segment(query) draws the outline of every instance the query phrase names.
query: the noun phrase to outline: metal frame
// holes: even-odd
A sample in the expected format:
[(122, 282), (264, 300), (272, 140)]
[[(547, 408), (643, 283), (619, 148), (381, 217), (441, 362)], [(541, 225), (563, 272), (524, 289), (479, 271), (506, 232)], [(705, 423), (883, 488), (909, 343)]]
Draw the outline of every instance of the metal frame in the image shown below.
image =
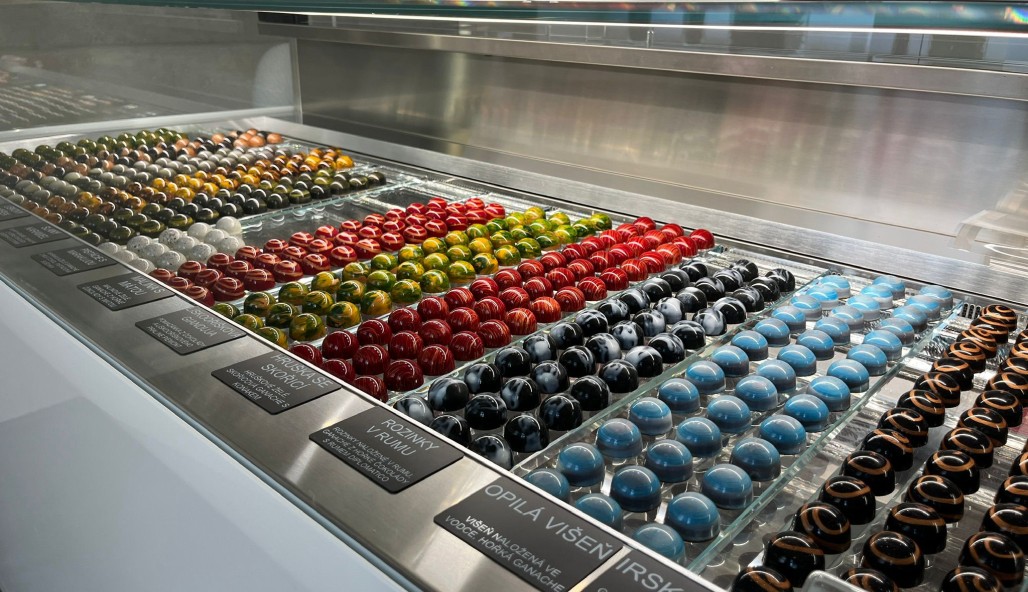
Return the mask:
[[(636, 48), (421, 33), (373, 31), (346, 27), (345, 23), (337, 27), (267, 23), (258, 23), (258, 31), (263, 34), (309, 40), (420, 50), (457, 52), (513, 58), (686, 73), (914, 91), (1028, 101), (1028, 75), (1023, 74), (921, 65), (893, 64)], [(328, 15), (342, 17), (350, 16), (366, 18), (370, 15)]]

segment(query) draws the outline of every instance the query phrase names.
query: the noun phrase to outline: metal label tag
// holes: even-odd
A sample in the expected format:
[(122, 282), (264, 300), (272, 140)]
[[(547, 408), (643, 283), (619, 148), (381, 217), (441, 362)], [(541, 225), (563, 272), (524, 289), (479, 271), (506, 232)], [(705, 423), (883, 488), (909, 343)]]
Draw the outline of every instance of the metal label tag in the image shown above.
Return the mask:
[(77, 287), (111, 311), (117, 311), (165, 298), (172, 296), (172, 292), (162, 286), (157, 282), (146, 277), (131, 273), (126, 274), (82, 284)]
[(55, 250), (30, 256), (31, 258), (56, 275), (63, 276), (108, 266), (116, 264), (115, 260), (97, 250), (87, 246), (78, 246), (69, 248)]
[(691, 590), (703, 590), (704, 588), (681, 573), (637, 551), (632, 550), (604, 571), (593, 581), (583, 588), (583, 592), (609, 592), (623, 590), (649, 590), (659, 592), (683, 592)]
[(3, 222), (29, 216), (29, 213), (15, 204), (11, 203), (0, 202), (0, 222)]
[(435, 522), (537, 589), (554, 592), (569, 590), (617, 553), (622, 547), (620, 542), (597, 527), (579, 518), (553, 501), (506, 478), (501, 478), (436, 516)]
[(138, 322), (137, 326), (180, 355), (190, 354), (229, 341), (242, 337), (246, 334), (229, 321), (223, 320), (214, 314), (198, 307), (192, 307)]
[(310, 366), (282, 352), (273, 351), (214, 371), (213, 376), (269, 413), (276, 414), (302, 404), (339, 389), (341, 385)]
[(463, 455), (460, 451), (444, 442), (442, 437), (433, 434), (417, 424), (378, 407), (374, 407), (310, 435), (310, 439), (391, 493), (402, 491), (459, 460)]
[(0, 230), (0, 238), (12, 246), (18, 248), (70, 238), (68, 234), (56, 227), (43, 222), (29, 224)]

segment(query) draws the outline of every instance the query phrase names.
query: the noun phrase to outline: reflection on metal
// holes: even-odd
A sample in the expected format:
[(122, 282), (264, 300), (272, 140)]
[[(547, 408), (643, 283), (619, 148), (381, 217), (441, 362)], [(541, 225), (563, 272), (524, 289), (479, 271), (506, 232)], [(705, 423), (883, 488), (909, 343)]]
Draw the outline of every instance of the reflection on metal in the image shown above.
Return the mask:
[[(959, 222), (991, 206), (1020, 182), (1028, 149), (1028, 112), (1021, 102), (819, 84), (815, 85), (708, 76), (443, 52), (304, 41), (298, 42), (305, 122), (360, 135), (591, 184), (853, 237), (962, 258), (973, 256), (954, 252), (951, 242)], [(346, 64), (346, 91), (341, 93), (335, 78), (324, 74)], [(823, 226), (824, 214), (835, 218), (834, 227)], [(515, 177), (508, 186), (522, 188)]]
[[(1028, 76), (1008, 73), (895, 63), (889, 64), (863, 61), (877, 57), (872, 51), (879, 38), (908, 33), (888, 32), (868, 34), (866, 30), (830, 31), (784, 29), (778, 32), (764, 28), (753, 30), (723, 30), (724, 44), (704, 47), (667, 49), (659, 42), (664, 36), (687, 37), (688, 33), (677, 28), (666, 32), (654, 31), (643, 47), (613, 47), (614, 42), (606, 41), (608, 27), (602, 27), (599, 38), (591, 38), (592, 26), (582, 25), (576, 35), (564, 30), (575, 25), (551, 25), (516, 23), (517, 29), (532, 28), (538, 33), (494, 37), (472, 30), (468, 35), (456, 30), (434, 33), (370, 30), (348, 26), (305, 26), (262, 23), (258, 29), (264, 33), (301, 39), (409, 49), (457, 52), (502, 57), (728, 76), (921, 91), (941, 93), (1028, 100)], [(813, 54), (824, 59), (785, 57), (774, 55), (740, 55), (746, 53), (784, 53), (782, 44), (802, 46), (807, 38), (826, 37), (834, 41), (851, 34), (855, 36), (859, 51), (825, 50)], [(898, 56), (895, 61), (917, 63), (919, 55)], [(918, 31), (912, 34), (921, 39), (928, 34)], [(497, 25), (491, 22), (485, 28), (487, 33)], [(564, 35), (553, 33), (554, 28), (560, 29)], [(701, 32), (714, 37), (705, 27)], [(978, 61), (984, 68), (991, 66)]]
[(999, 201), (994, 208), (981, 211), (969, 217), (960, 224), (956, 239), (957, 246), (966, 250), (984, 254), (989, 265), (1028, 277), (1028, 181), (1025, 181), (1016, 189)]

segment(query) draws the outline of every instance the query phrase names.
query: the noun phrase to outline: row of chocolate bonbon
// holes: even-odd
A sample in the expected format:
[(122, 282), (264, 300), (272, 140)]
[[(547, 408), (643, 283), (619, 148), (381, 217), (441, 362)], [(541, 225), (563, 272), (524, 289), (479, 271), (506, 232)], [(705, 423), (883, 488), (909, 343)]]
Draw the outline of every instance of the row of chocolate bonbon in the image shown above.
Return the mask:
[[(404, 245), (398, 253), (378, 253), (366, 262), (351, 261), (340, 269), (330, 271), (324, 255), (305, 251), (320, 241), (328, 248), (328, 241), (297, 233), (291, 239), (292, 245), (277, 240), (271, 252), (262, 252), (252, 247), (243, 247), (237, 254), (239, 259), (219, 253), (204, 265), (197, 262), (185, 262), (179, 271), (177, 279), (162, 271), (164, 280), (185, 290), (194, 283), (213, 291), (209, 299), (240, 304), (247, 323), (261, 323), (275, 304), (285, 304), (303, 309), (302, 313), (319, 315), (323, 322), (311, 336), (293, 331), (290, 338), (302, 341), (321, 338), (326, 328), (346, 328), (356, 325), (363, 318), (382, 316), (398, 305), (409, 305), (421, 299), (424, 293), (444, 293), (452, 283), (466, 283), (475, 279), (477, 272), (466, 259), (456, 261), (468, 268), (446, 273), (439, 269), (424, 270), (423, 260), (441, 261), (442, 253), (424, 254), (423, 244)], [(535, 260), (522, 261), (515, 248), (500, 246), (511, 249), (524, 274), (545, 272), (545, 267)], [(464, 247), (470, 236), (463, 231), (449, 231), (445, 236), (455, 244), (451, 249)], [(477, 282), (491, 282), (491, 290), (475, 297), (498, 296), (496, 284), (489, 278), (480, 278)], [(521, 274), (513, 268), (498, 278), (509, 276), (510, 283), (519, 281)], [(497, 272), (493, 255), (483, 250), (478, 255), (492, 257), (494, 262), (483, 271), (487, 273)], [(289, 281), (276, 290), (269, 266), (279, 279)], [(229, 316), (237, 317), (238, 311), (230, 306), (218, 305)], [(534, 221), (545, 220), (543, 212), (529, 208)], [(445, 202), (438, 200), (431, 203), (441, 213)], [(265, 289), (244, 296), (246, 287)], [(483, 206), (481, 200), (468, 200), (473, 208)], [(511, 309), (520, 307), (517, 301), (505, 299)], [(320, 258), (316, 266), (310, 268), (312, 256)], [(339, 245), (332, 250), (349, 249), (349, 245)], [(603, 218), (595, 217), (589, 220), (602, 224)], [(313, 277), (303, 278), (304, 272), (314, 272)], [(493, 213), (505, 214), (501, 205)], [(284, 275), (286, 264), (291, 265), (288, 276)], [(251, 300), (259, 301), (259, 306), (251, 306)], [(564, 215), (558, 212), (552, 215), (557, 218)], [(563, 257), (555, 252), (551, 257)]]
[[(814, 335), (813, 328), (793, 337), (800, 343), (791, 344), (789, 329), (772, 319), (760, 326), (761, 332), (750, 330), (735, 333), (730, 343), (711, 351), (708, 359), (692, 362), (679, 377), (668, 379), (655, 390), (622, 410), (620, 417), (604, 422), (584, 440), (569, 444), (542, 469), (544, 485), (552, 486), (563, 482), (551, 472), (564, 473), (576, 504), (582, 499), (585, 512), (594, 507), (620, 528), (626, 524), (616, 509), (636, 504), (615, 480), (624, 463), (631, 467), (630, 474), (641, 473), (660, 495), (649, 497), (649, 521), (636, 519), (625, 528), (628, 534), (659, 529), (662, 535), (642, 538), (662, 543), (653, 549), (675, 560), (694, 559), (722, 528), (733, 521), (756, 493), (772, 486), (784, 467), (788, 467), (805, 449), (809, 439), (826, 430), (849, 408), (851, 396), (849, 384), (824, 372), (835, 357), (845, 361), (852, 347), (849, 326), (828, 321), (832, 335)], [(570, 459), (588, 449), (592, 458), (604, 458), (588, 484), (592, 489), (576, 490), (575, 485), (583, 483)], [(811, 351), (804, 345), (812, 336), (819, 345), (827, 339), (828, 357), (818, 347)], [(868, 376), (853, 384), (855, 399), (868, 387)], [(853, 334), (866, 339), (862, 328)], [(815, 365), (824, 360), (820, 373)], [(552, 490), (564, 494), (565, 487)]]
[[(159, 130), (69, 143), (37, 147), (36, 151), (16, 150), (9, 156), (0, 154), (0, 183), (21, 191), (20, 205), (94, 244), (107, 241), (123, 245), (138, 234), (156, 239), (165, 229), (187, 230), (196, 222), (213, 224), (221, 218), (246, 216), (312, 199), (332, 195), (385, 182), (384, 175), (375, 172), (353, 178), (337, 169), (353, 167), (352, 160), (335, 149), (313, 149), (306, 153), (275, 146), (283, 140), (278, 134), (253, 130), (203, 136), (190, 140), (183, 134), (169, 130)], [(346, 188), (335, 190), (340, 175), (345, 176)]]
[[(582, 289), (567, 284), (556, 291), (547, 276), (569, 283), (574, 280), (574, 274), (553, 274), (563, 262), (574, 266), (565, 253), (577, 253), (576, 245), (571, 245), (563, 252), (550, 252), (535, 260), (524, 261), (517, 268), (500, 271), (494, 278), (478, 278), (467, 288), (453, 288), (441, 298), (431, 297), (421, 301), (416, 307), (402, 308), (390, 313), (388, 323), (375, 319), (364, 321), (356, 330), (361, 347), (368, 351), (363, 354), (382, 362), (370, 367), (361, 362), (362, 368), (353, 368), (355, 374), (368, 376), (362, 382), (377, 397), (385, 391), (406, 391), (419, 386), (423, 376), (433, 376), (452, 371), (458, 362), (466, 362), (482, 356), (487, 348), (491, 350), (508, 345), (514, 337), (522, 338), (535, 332), (541, 324), (549, 324), (582, 310), (592, 299), (607, 296), (605, 284), (590, 287), (585, 285), (594, 276), (585, 276), (585, 267), (579, 284)], [(399, 384), (389, 378), (393, 375), (388, 367), (395, 356), (393, 340), (402, 340), (411, 346), (402, 348), (397, 361), (417, 357), (412, 363), (404, 364), (409, 381)], [(325, 341), (334, 349), (328, 353), (322, 343), (322, 356), (348, 364), (347, 358), (361, 354), (361, 350), (336, 352), (334, 343), (344, 338), (328, 336)], [(626, 310), (617, 309), (619, 314), (627, 314), (628, 305), (618, 301)], [(383, 380), (369, 375), (383, 373)]]
[[(821, 489), (820, 501), (807, 504), (797, 513), (793, 532), (784, 533), (767, 544), (763, 567), (746, 568), (736, 581), (736, 589), (749, 590), (752, 582), (770, 578), (799, 587), (807, 569), (791, 572), (799, 558), (782, 549), (809, 548), (804, 557), (807, 567), (824, 567), (819, 557), (829, 556), (828, 568), (836, 568), (832, 556), (850, 549), (850, 538), (843, 532), (873, 522), (878, 533), (852, 537), (860, 546), (858, 568), (843, 560), (837, 570), (844, 580), (871, 591), (905, 588), (953, 590), (996, 590), (1022, 582), (1024, 566), (1022, 549), (1028, 533), (1028, 509), (1022, 505), (1026, 500), (1019, 488), (1026, 471), (1007, 449), (1007, 431), (1022, 424), (1024, 394), (1015, 372), (995, 368), (1021, 368), (1017, 339), (1008, 344), (1008, 335), (1016, 329), (1017, 317), (1013, 310), (999, 304), (986, 307), (942, 349), (928, 371), (911, 382), (914, 389), (900, 396), (897, 408), (883, 413), (878, 427), (864, 438), (859, 451), (847, 456), (842, 474), (829, 480)], [(822, 512), (822, 527), (829, 518), (840, 524), (828, 540), (825, 528), (813, 527), (801, 515), (815, 511)], [(930, 562), (933, 575), (926, 583), (924, 555), (938, 556)], [(876, 513), (875, 497), (886, 496), (886, 511)], [(891, 491), (904, 483), (902, 501)], [(939, 443), (937, 452), (925, 445), (930, 441)], [(971, 354), (954, 360), (953, 353)], [(965, 347), (970, 341), (981, 347)], [(1009, 352), (1005, 359), (996, 353)], [(975, 494), (984, 489), (987, 497)], [(974, 329), (983, 327), (990, 335)]]
[[(519, 461), (542, 449), (552, 440), (580, 426), (585, 419), (632, 392), (706, 344), (707, 336), (699, 322), (684, 320), (685, 312), (668, 324), (658, 306), (674, 300), (677, 305), (664, 311), (678, 310), (681, 303), (670, 288), (669, 275), (683, 293), (692, 281), (684, 268), (664, 272), (591, 308), (570, 317), (540, 334), (530, 336), (519, 345), (502, 349), (474, 366), (499, 377), (480, 393), (462, 374), (436, 380), (425, 393), (410, 394), (396, 404), (407, 412), (423, 408), (421, 418), (438, 427), (460, 426), (459, 441), (504, 463)], [(479, 421), (477, 406), (488, 398), (495, 412), (485, 424)], [(682, 267), (697, 269), (697, 262), (689, 262)], [(433, 389), (453, 396), (434, 396)], [(525, 438), (526, 430), (534, 437)]]

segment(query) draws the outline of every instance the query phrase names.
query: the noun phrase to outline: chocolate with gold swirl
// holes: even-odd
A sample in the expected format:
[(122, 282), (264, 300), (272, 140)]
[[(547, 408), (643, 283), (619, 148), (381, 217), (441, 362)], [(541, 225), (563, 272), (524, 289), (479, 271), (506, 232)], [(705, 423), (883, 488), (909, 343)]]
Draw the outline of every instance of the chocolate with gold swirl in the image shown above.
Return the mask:
[(856, 567), (848, 570), (840, 576), (843, 581), (869, 592), (899, 592), (899, 589), (891, 579), (880, 571), (874, 569), (863, 567)]
[(1028, 341), (1022, 341), (1015, 344), (1011, 349), (1008, 356), (1012, 358), (1024, 359), (1028, 359)]
[(914, 540), (900, 533), (889, 531), (884, 531), (872, 535), (865, 543), (863, 549), (862, 565), (868, 567), (879, 570), (894, 581), (900, 588), (910, 588), (923, 582), (925, 566), (924, 557), (920, 548)]
[(901, 395), (896, 404), (896, 407), (914, 409), (920, 412), (925, 418), (929, 427), (937, 427), (943, 425), (946, 415), (946, 408), (940, 398), (929, 391), (915, 389)]
[(1023, 376), (1028, 377), (1028, 358), (1008, 357), (999, 364), (998, 368), (998, 372), (1007, 372)]
[[(1006, 422), (1009, 427), (1016, 427), (1021, 425), (1023, 416), (1023, 406), (1015, 395), (1006, 391), (994, 390), (989, 390), (981, 393), (975, 400), (975, 407), (990, 409), (1000, 414)], [(1028, 376), (1028, 363), (1026, 363), (1026, 376)]]
[(910, 484), (903, 500), (910, 502), (920, 503), (932, 508), (948, 523), (957, 523), (964, 515), (964, 494), (954, 483), (943, 477), (936, 475), (923, 475)]
[(1024, 404), (1028, 399), (1028, 377), (1012, 372), (998, 372), (986, 383), (985, 390), (1000, 390), (1012, 393)]
[(896, 430), (906, 436), (913, 447), (918, 448), (927, 444), (929, 427), (927, 419), (918, 410), (907, 408), (895, 408), (887, 411), (882, 415), (878, 423), (878, 427)]
[(850, 476), (861, 480), (868, 485), (875, 496), (887, 495), (895, 490), (896, 482), (895, 471), (888, 459), (878, 453), (862, 450), (858, 450), (847, 456), (843, 464), (842, 475)]
[(936, 452), (925, 462), (924, 475), (937, 475), (950, 480), (966, 495), (974, 494), (980, 487), (980, 474), (979, 470), (970, 456), (960, 451), (946, 450), (941, 450)]
[(932, 367), (932, 372), (940, 372), (948, 375), (956, 379), (962, 391), (972, 389), (974, 373), (969, 363), (959, 359), (947, 357), (942, 357), (934, 361)]
[(851, 523), (857, 525), (867, 524), (874, 518), (876, 500), (869, 486), (860, 479), (843, 475), (830, 477), (822, 486), (819, 495), (819, 500), (832, 505), (841, 510)]
[(1007, 306), (999, 304), (993, 304), (985, 307), (980, 314), (978, 318), (983, 320), (989, 323), (1005, 329), (1009, 332), (1015, 329), (1017, 321), (1017, 315), (1016, 311)]
[(994, 500), (997, 503), (1010, 503), (1028, 506), (1028, 476), (1022, 475), (1012, 475), (1003, 481), (997, 490)]
[(957, 339), (961, 341), (971, 341), (979, 345), (985, 352), (988, 358), (993, 358), (997, 355), (999, 345), (987, 331), (981, 330), (976, 327), (970, 327), (960, 333)]
[(971, 329), (975, 329), (978, 332), (991, 338), (999, 345), (1006, 343), (1009, 338), (1009, 330), (993, 323), (988, 318), (984, 318), (980, 316), (971, 322)]
[(896, 471), (904, 471), (912, 467), (913, 461), (913, 448), (909, 440), (901, 433), (892, 429), (878, 428), (868, 433), (862, 442), (861, 449), (877, 453), (888, 459)]
[(747, 567), (740, 571), (733, 581), (730, 590), (734, 592), (792, 592), (793, 588), (789, 580), (779, 572), (769, 567), (760, 565)]
[(1019, 504), (1002, 503), (994, 505), (988, 509), (983, 517), (981, 527), (982, 531), (996, 532), (1005, 535), (1015, 542), (1022, 550), (1028, 546), (1028, 507)]
[(824, 551), (807, 535), (793, 531), (785, 531), (772, 536), (765, 545), (764, 564), (784, 574), (794, 586), (802, 586), (811, 572), (825, 569)]
[(914, 540), (925, 554), (934, 554), (943, 551), (946, 545), (946, 523), (935, 510), (923, 504), (908, 502), (902, 502), (891, 509), (885, 524), (886, 530), (903, 534)]
[(990, 438), (995, 446), (1001, 446), (1006, 443), (1008, 434), (1008, 426), (1002, 415), (996, 411), (981, 407), (972, 407), (963, 412), (958, 421), (958, 426), (976, 429)]
[(1015, 344), (1028, 343), (1028, 328), (1026, 328), (1017, 335), (1015, 339)]
[(980, 568), (965, 566), (959, 566), (944, 576), (939, 592), (1001, 592), (1002, 588), (998, 580), (990, 573)]
[(986, 435), (975, 429), (964, 427), (957, 427), (946, 434), (940, 442), (940, 450), (955, 450), (965, 453), (973, 459), (977, 467), (984, 469), (993, 466), (994, 446), (991, 440)]
[(985, 370), (987, 360), (989, 357), (984, 348), (976, 342), (969, 340), (958, 340), (950, 345), (947, 349), (944, 355), (948, 358), (952, 358), (967, 362), (975, 373)]
[(950, 408), (960, 405), (961, 389), (959, 384), (955, 378), (946, 374), (939, 372), (928, 372), (916, 379), (913, 386), (914, 389), (930, 391), (938, 397), (943, 403), (945, 407)]
[(800, 507), (795, 516), (793, 527), (795, 531), (808, 535), (820, 547), (828, 553), (835, 554), (846, 552), (851, 543), (851, 524), (841, 510), (827, 503), (821, 502), (810, 502)]
[(1022, 550), (1009, 538), (1004, 535), (993, 532), (979, 532), (967, 540), (960, 555), (959, 561), (962, 565), (982, 568), (992, 574), (1005, 586), (1011, 586), (1018, 585), (1023, 579), (1025, 560)]

